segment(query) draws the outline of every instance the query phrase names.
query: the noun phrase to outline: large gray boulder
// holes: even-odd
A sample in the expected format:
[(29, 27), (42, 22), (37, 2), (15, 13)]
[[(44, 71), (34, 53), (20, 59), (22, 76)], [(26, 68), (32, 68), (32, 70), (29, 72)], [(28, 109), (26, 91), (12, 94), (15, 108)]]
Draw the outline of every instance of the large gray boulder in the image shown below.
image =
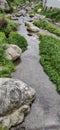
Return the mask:
[(14, 61), (20, 57), (22, 52), (21, 47), (20, 49), (17, 45), (9, 44), (11, 45), (7, 45), (7, 48), (5, 52), (6, 52), (6, 58), (9, 60)]
[(24, 113), (28, 112), (30, 109), (29, 109), (30, 107), (29, 106), (35, 98), (36, 94), (35, 90), (34, 89), (30, 87), (26, 84), (23, 82), (19, 80), (7, 78), (0, 78), (0, 129), (4, 130), (5, 127), (8, 129), (12, 126), (16, 125), (22, 122), (24, 118)]
[(26, 25), (28, 30), (32, 32), (39, 32), (41, 30), (39, 28), (35, 26), (30, 22), (26, 22), (25, 25)]
[(10, 11), (9, 5), (8, 4), (6, 0), (0, 0), (0, 4), (5, 11)]

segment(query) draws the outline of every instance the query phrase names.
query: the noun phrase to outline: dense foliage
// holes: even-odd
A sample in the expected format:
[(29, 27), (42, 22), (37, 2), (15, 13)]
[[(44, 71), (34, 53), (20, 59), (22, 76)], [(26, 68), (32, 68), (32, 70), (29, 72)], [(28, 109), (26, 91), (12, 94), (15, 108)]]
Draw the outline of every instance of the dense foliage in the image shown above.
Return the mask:
[(47, 9), (45, 10), (43, 9), (41, 13), (42, 14), (49, 18), (50, 18), (55, 21), (58, 22), (60, 22), (60, 9), (56, 8), (49, 8), (51, 9)]
[(33, 10), (29, 12), (32, 13), (37, 13), (37, 11), (40, 7), (41, 9), (40, 15), (41, 13), (41, 15), (45, 15), (47, 18), (51, 18), (53, 21), (60, 22), (60, 9), (56, 8), (46, 8), (46, 10), (43, 6), (43, 2), (41, 1), (36, 5), (35, 5), (34, 9), (31, 9)]
[(5, 34), (2, 32), (0, 32), (0, 77), (10, 77), (11, 76), (11, 72), (15, 71), (15, 67), (14, 67), (13, 63), (5, 58), (6, 56), (5, 52), (6, 48), (7, 41), (6, 40)]
[(43, 65), (44, 69), (49, 76), (52, 82), (53, 81), (56, 85), (57, 87), (56, 88), (59, 93), (60, 91), (60, 40), (52, 37), (53, 36), (43, 35), (40, 34), (39, 37), (41, 41), (39, 46), (41, 58), (40, 59), (41, 64)]
[(43, 8), (43, 4), (41, 0), (39, 3), (35, 5), (35, 7), (28, 13), (33, 13), (33, 14), (37, 13), (37, 10), (41, 8)]
[(35, 23), (33, 24), (39, 27), (40, 28), (47, 30), (52, 33), (56, 34), (56, 35), (60, 36), (60, 30), (54, 25), (46, 20), (38, 20), (40, 21), (36, 21), (32, 22)]
[(14, 44), (19, 46), (22, 50), (23, 51), (25, 51), (27, 48), (27, 41), (24, 37), (19, 34), (15, 32), (11, 32), (8, 39), (9, 44)]
[(4, 17), (1, 17), (0, 20), (0, 30), (1, 32), (5, 32), (6, 36), (7, 35), (12, 31), (17, 29), (18, 25), (18, 23), (17, 23), (12, 20), (8, 19)]

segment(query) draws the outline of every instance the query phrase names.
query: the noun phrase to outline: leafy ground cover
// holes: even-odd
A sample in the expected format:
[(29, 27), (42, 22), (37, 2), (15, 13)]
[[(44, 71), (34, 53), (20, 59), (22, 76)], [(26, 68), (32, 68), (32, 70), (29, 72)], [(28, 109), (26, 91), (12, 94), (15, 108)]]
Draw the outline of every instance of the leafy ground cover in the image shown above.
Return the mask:
[(60, 22), (60, 9), (56, 8), (50, 8), (46, 9), (48, 8), (45, 9), (43, 6), (43, 2), (41, 1), (36, 5), (35, 5), (34, 9), (31, 9), (33, 10), (29, 12), (34, 14), (38, 12), (37, 11), (40, 7), (41, 11), (40, 14), (43, 15), (44, 15), (48, 18), (52, 19), (52, 21)]
[(33, 24), (40, 28), (47, 30), (52, 33), (57, 34), (55, 35), (60, 36), (60, 30), (54, 25), (46, 20), (38, 20), (40, 21), (36, 21), (32, 22), (35, 23)]
[(45, 71), (49, 76), (51, 81), (52, 81), (56, 84), (56, 88), (59, 93), (60, 91), (60, 40), (51, 36), (39, 34), (39, 38), (41, 41), (39, 45), (40, 55), (40, 62), (43, 66)]
[(52, 8), (44, 10), (44, 9), (43, 7), (41, 14), (45, 15), (46, 17), (52, 19), (53, 21), (60, 22), (60, 9), (56, 8)]
[(12, 31), (15, 30), (13, 31), (17, 30), (17, 28), (19, 24), (18, 23), (14, 21), (4, 17), (5, 16), (1, 16), (0, 21), (0, 31), (3, 32), (7, 35)]
[(37, 11), (40, 7), (42, 9), (43, 8), (43, 4), (41, 0), (38, 4), (36, 4), (34, 8), (29, 12), (30, 14), (33, 13), (33, 14), (37, 13)]
[(11, 76), (11, 72), (15, 71), (15, 68), (13, 63), (5, 58), (6, 56), (5, 52), (6, 48), (7, 41), (6, 40), (5, 34), (2, 32), (0, 32), (0, 77), (10, 77)]
[(14, 44), (19, 46), (22, 50), (23, 51), (25, 51), (27, 48), (27, 40), (22, 36), (16, 32), (11, 32), (8, 39), (8, 43), (10, 44)]
[(16, 32), (11, 32), (8, 38), (6, 37), (4, 32), (0, 32), (0, 77), (11, 77), (11, 72), (14, 72), (15, 71), (15, 67), (13, 62), (6, 59), (6, 53), (5, 55), (6, 45), (9, 44), (15, 44), (19, 46), (22, 50), (23, 51), (25, 51), (27, 48), (27, 42), (25, 38)]

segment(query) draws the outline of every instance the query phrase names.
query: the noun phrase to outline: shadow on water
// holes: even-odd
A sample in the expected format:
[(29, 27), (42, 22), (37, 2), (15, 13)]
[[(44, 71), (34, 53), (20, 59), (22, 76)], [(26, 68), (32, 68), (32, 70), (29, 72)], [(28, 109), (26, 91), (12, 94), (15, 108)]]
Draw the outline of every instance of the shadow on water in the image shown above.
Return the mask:
[(18, 58), (18, 59), (14, 61), (14, 65), (17, 66), (21, 63), (21, 58)]

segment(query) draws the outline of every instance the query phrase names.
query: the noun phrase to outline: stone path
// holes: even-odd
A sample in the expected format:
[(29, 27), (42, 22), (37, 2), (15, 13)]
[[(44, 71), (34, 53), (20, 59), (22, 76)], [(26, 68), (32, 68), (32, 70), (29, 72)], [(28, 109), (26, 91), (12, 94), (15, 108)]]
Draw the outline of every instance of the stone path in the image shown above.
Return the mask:
[(30, 114), (26, 116), (24, 123), (22, 125), (25, 127), (21, 128), (19, 127), (21, 126), (17, 126), (15, 130), (60, 130), (60, 96), (56, 91), (55, 85), (50, 81), (48, 76), (45, 73), (42, 66), (40, 65), (39, 60), (39, 40), (36, 34), (32, 34), (32, 36), (28, 36), (27, 34), (29, 33), (27, 31), (24, 23), (28, 20), (28, 17), (26, 16), (24, 17), (20, 17), (19, 20), (20, 24), (21, 24), (18, 30), (19, 34), (21, 34), (26, 38), (28, 42), (28, 46), (27, 50), (23, 53), (22, 54), (21, 59), (21, 63), (16, 66), (17, 67), (17, 71), (11, 76), (14, 78), (16, 78), (21, 80), (25, 82), (36, 90), (36, 99), (32, 106)]

